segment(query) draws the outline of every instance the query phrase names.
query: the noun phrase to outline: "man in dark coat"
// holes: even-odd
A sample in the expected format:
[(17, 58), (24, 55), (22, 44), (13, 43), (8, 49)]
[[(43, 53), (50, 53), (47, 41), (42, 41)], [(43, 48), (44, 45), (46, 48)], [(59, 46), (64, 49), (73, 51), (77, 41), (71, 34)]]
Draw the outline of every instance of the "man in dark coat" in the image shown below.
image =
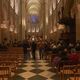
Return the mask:
[(33, 59), (35, 60), (36, 59), (35, 54), (37, 47), (36, 42), (33, 41), (31, 46)]
[(24, 59), (27, 59), (28, 50), (29, 46), (28, 40), (24, 40), (23, 43), (23, 47), (24, 55)]

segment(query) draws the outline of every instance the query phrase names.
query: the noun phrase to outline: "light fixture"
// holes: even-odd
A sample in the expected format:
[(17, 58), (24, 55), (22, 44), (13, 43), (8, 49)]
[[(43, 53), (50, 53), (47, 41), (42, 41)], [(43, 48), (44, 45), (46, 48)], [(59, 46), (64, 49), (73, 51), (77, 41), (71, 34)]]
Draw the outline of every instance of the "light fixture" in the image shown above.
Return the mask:
[(52, 15), (52, 5), (50, 8), (50, 15)]
[(32, 41), (36, 40), (35, 39), (34, 35), (33, 37), (32, 35)]
[(3, 21), (3, 23), (2, 23), (0, 28), (7, 29), (7, 21)]
[(33, 31), (32, 32), (34, 33), (35, 32), (35, 28), (31, 30)]
[(64, 25), (59, 24), (58, 26), (58, 30), (61, 30), (65, 28)]
[(53, 31), (53, 30), (51, 30), (50, 32), (52, 35)]
[(53, 31), (56, 32), (57, 32), (57, 28), (55, 26)]
[(10, 28), (10, 32), (13, 32), (14, 30), (14, 25), (11, 25)]
[(61, 0), (57, 0), (58, 4), (60, 1)]
[(25, 26), (26, 26), (26, 22), (24, 17), (22, 20), (22, 25)]
[(10, 0), (10, 5), (13, 9), (14, 8), (14, 4), (16, 4), (14, 2), (16, 1), (14, 0)]
[(19, 0), (15, 0), (15, 13), (18, 14), (19, 8)]
[(55, 11), (56, 5), (56, 0), (53, 0), (53, 8)]
[(39, 28), (38, 29), (37, 27), (36, 32), (39, 32)]
[(31, 32), (30, 28), (29, 30), (28, 28), (28, 32)]
[(48, 25), (48, 14), (46, 17), (46, 25)]
[(10, 32), (13, 32), (13, 28), (10, 28)]
[(47, 35), (45, 35), (45, 39), (47, 39)]
[(16, 35), (18, 33), (16, 29), (15, 28), (14, 32)]

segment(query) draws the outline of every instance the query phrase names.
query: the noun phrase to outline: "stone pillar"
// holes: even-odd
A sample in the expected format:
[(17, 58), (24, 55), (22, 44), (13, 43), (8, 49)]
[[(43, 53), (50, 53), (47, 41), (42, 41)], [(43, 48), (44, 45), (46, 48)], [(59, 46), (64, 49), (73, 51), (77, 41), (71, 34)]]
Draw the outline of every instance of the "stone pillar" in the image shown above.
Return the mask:
[(79, 40), (80, 40), (80, 4), (77, 4), (77, 8), (76, 17), (76, 41)]
[(17, 37), (18, 35), (18, 41), (21, 41), (22, 39), (22, 4), (24, 0), (20, 0), (19, 7), (19, 17), (18, 15), (19, 23), (18, 28), (18, 32)]
[(43, 39), (45, 39), (45, 31), (46, 23), (45, 25), (46, 21), (45, 23), (46, 15), (45, 17), (46, 12), (45, 9), (46, 5), (45, 4), (45, 0), (43, 0), (43, 7), (42, 5), (43, 11)]
[[(2, 0), (0, 0), (0, 28), (1, 26), (2, 21), (1, 23), (2, 20)], [(0, 29), (0, 44), (1, 42), (1, 27)]]
[(1, 42), (1, 28), (0, 30), (0, 44)]
[(22, 40), (26, 39), (25, 38), (26, 25), (26, 16), (25, 18), (26, 14), (26, 10), (25, 5), (25, 0), (23, 0), (22, 3)]

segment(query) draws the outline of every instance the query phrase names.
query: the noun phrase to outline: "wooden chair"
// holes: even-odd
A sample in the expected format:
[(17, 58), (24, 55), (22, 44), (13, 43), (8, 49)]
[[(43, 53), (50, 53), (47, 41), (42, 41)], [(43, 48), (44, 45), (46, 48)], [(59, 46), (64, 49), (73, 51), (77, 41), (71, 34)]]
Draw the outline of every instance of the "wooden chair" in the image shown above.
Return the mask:
[(11, 72), (9, 67), (8, 66), (4, 67), (1, 67), (0, 65), (0, 80), (9, 80), (11, 76)]
[[(65, 62), (62, 62), (61, 66), (62, 65), (60, 68), (60, 80), (75, 80), (79, 80), (80, 76), (78, 77), (77, 78), (77, 74), (80, 75), (80, 71), (79, 73), (80, 67), (79, 68), (78, 63), (75, 64), (69, 61)], [(68, 79), (66, 79), (65, 75), (66, 76), (68, 76)]]

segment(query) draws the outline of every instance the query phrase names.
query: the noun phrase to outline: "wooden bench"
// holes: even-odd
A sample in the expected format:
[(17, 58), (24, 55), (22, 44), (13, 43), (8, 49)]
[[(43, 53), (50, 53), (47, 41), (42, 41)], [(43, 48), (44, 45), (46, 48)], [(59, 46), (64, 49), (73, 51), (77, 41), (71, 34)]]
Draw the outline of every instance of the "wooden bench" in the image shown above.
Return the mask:
[(1, 67), (0, 65), (0, 80), (9, 80), (9, 79), (11, 76), (11, 72), (9, 67), (8, 66), (4, 67), (3, 66)]
[[(75, 80), (80, 80), (80, 62), (75, 63), (75, 64), (71, 62), (67, 61), (69, 62), (62, 62), (61, 66), (60, 67), (60, 80)], [(66, 79), (66, 76), (68, 76), (68, 78)]]
[[(7, 71), (7, 69), (10, 75), (8, 75), (7, 72), (6, 75), (4, 74), (3, 75), (0, 75), (0, 80), (3, 80), (3, 78), (6, 78), (7, 77), (7, 79), (4, 79), (4, 80), (8, 80), (9, 77), (10, 77), (12, 72), (14, 72), (15, 73), (17, 68), (18, 68), (19, 65), (19, 63), (23, 63), (23, 58), (24, 58), (23, 49), (22, 48), (18, 48), (16, 47), (16, 48), (9, 48), (7, 51), (0, 51), (0, 72), (2, 72), (3, 69), (3, 73), (5, 72), (5, 69)], [(4, 77), (3, 77), (4, 76)]]

